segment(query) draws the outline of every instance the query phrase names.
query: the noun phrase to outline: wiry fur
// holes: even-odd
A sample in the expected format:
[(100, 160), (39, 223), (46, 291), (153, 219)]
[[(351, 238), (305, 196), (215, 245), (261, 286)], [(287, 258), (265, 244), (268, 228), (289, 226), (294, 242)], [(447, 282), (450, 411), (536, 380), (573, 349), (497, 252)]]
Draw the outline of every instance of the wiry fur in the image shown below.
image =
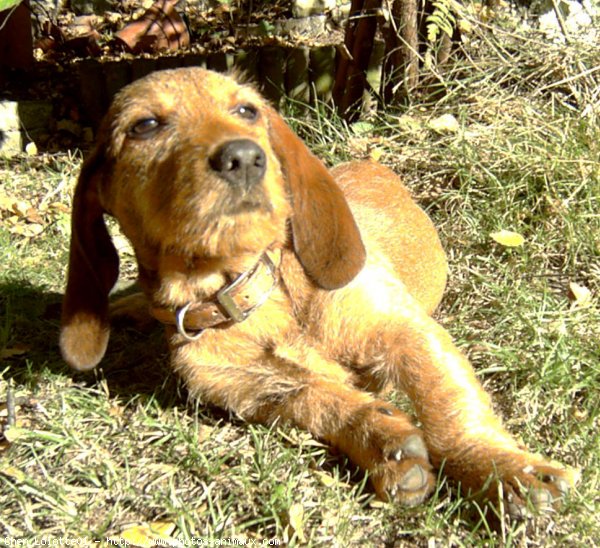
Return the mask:
[[(116, 278), (116, 257), (102, 221), (102, 212), (113, 214), (135, 248), (145, 299), (128, 299), (124, 307), (153, 305), (174, 308), (209, 298), (238, 274), (252, 267), (264, 251), (281, 251), (281, 281), (269, 299), (244, 322), (207, 330), (197, 342), (188, 342), (171, 327), (167, 328), (174, 369), (184, 378), (194, 396), (230, 410), (251, 421), (287, 420), (345, 452), (353, 462), (368, 472), (377, 495), (408, 504), (421, 502), (435, 485), (432, 464), (476, 491), (491, 485), (484, 494), (495, 499), (500, 481), (512, 512), (518, 515), (528, 493), (539, 509), (550, 509), (571, 483), (572, 473), (523, 449), (503, 427), (467, 360), (430, 314), (438, 306), (446, 281), (446, 260), (435, 229), (397, 177), (387, 168), (372, 162), (352, 162), (328, 171), (255, 91), (232, 78), (196, 68), (155, 73), (127, 87), (117, 97), (104, 122), (95, 151), (82, 170), (74, 204), (71, 256), (60, 344), (65, 358), (75, 369), (91, 369), (102, 359), (108, 335), (107, 294)], [(265, 176), (244, 196), (212, 170), (207, 160), (217, 147), (234, 139), (248, 139), (259, 145), (266, 158)], [(416, 428), (410, 418), (377, 397), (376, 392), (390, 383), (409, 394), (423, 429)], [(135, 134), (136, 123), (149, 119), (158, 120), (159, 127), (141, 137)], [(258, 114), (255, 120), (239, 115), (239, 105), (251, 106)]]

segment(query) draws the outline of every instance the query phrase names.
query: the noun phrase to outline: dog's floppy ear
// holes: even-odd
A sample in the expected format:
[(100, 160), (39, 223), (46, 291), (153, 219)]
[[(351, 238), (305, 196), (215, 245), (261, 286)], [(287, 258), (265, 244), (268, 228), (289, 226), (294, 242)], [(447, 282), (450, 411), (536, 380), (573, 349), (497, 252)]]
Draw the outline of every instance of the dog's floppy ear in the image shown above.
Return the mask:
[(93, 154), (83, 165), (75, 191), (73, 202), (70, 253), (67, 283), (62, 312), (60, 346), (63, 357), (70, 366), (78, 370), (88, 370), (97, 365), (104, 355), (109, 338), (108, 295), (118, 276), (118, 256), (109, 234), (103, 218), (104, 210), (100, 202), (98, 185), (105, 165), (103, 148), (100, 144)]
[(292, 195), (293, 206), (292, 233), (295, 252), (309, 277), (322, 288), (335, 289), (344, 286), (354, 278), (364, 265), (366, 254), (357, 225), (342, 192), (322, 162), (310, 152), (304, 143), (289, 127), (276, 111), (268, 108), (272, 146), (278, 159)]

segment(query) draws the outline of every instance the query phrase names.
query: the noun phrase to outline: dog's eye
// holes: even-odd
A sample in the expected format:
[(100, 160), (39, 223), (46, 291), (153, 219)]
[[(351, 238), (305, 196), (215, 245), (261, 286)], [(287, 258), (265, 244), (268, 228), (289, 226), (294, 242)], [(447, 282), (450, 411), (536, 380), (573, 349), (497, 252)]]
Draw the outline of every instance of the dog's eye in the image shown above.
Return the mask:
[(155, 118), (147, 118), (136, 121), (131, 127), (129, 131), (129, 135), (133, 137), (142, 138), (147, 138), (151, 136), (159, 129), (160, 125), (159, 121)]
[(254, 121), (257, 120), (259, 114), (258, 109), (254, 106), (250, 104), (243, 104), (235, 107), (234, 112), (240, 117), (250, 121)]

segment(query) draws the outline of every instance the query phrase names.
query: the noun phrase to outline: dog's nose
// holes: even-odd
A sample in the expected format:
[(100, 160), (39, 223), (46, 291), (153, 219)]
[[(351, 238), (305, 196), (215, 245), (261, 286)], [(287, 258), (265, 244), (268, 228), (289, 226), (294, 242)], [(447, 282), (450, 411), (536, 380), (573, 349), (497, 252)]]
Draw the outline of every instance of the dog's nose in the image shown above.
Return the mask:
[(218, 147), (210, 157), (209, 160), (210, 167), (232, 186), (241, 188), (245, 190), (249, 189), (261, 181), (264, 175), (266, 167), (266, 157), (264, 151), (254, 141), (247, 139), (237, 139), (225, 143)]

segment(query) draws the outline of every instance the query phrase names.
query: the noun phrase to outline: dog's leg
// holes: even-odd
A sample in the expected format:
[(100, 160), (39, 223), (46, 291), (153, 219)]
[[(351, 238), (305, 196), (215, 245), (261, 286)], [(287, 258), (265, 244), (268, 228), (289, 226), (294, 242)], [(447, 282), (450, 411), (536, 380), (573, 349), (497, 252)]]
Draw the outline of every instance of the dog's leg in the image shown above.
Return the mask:
[[(229, 410), (250, 421), (268, 424), (278, 420), (289, 421), (345, 453), (352, 462), (367, 472), (379, 497), (410, 505), (418, 504), (429, 495), (435, 483), (422, 435), (405, 414), (367, 393), (297, 363), (269, 354), (258, 363), (240, 364), (219, 363), (219, 358), (204, 353), (201, 345), (190, 344), (173, 350), (174, 368), (181, 374), (195, 397)], [(339, 368), (339, 364), (331, 363), (332, 369)], [(318, 367), (330, 365), (325, 362)]]
[[(469, 362), (453, 343), (449, 334), (422, 310), (419, 304), (411, 298), (400, 283), (374, 283), (370, 279), (368, 285), (357, 282), (355, 286), (324, 297), (318, 320), (310, 324), (318, 326), (326, 347), (333, 349), (337, 359), (357, 363), (356, 367), (375, 385), (391, 381), (408, 394), (422, 423), (426, 442), (435, 466), (443, 466), (444, 472), (460, 481), (464, 489), (476, 492), (486, 488), (485, 496), (495, 499), (501, 486), (511, 512), (518, 515), (525, 506), (525, 498), (529, 497), (533, 505), (541, 509), (551, 508), (554, 501), (562, 497), (574, 479), (570, 472), (529, 452), (514, 440), (493, 411), (490, 399), (481, 386)], [(328, 325), (328, 318), (332, 318), (336, 325)], [(368, 309), (370, 314), (358, 313)]]
[(111, 323), (119, 325), (122, 324), (133, 325), (140, 331), (144, 332), (149, 331), (157, 325), (157, 322), (150, 313), (148, 298), (141, 292), (137, 292), (132, 294), (121, 297), (110, 303), (109, 308)]

